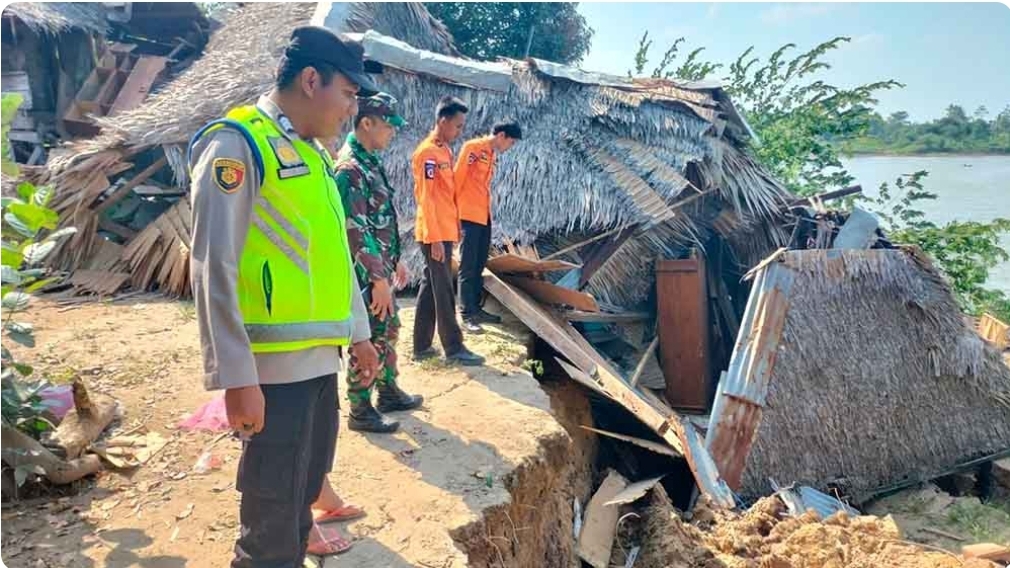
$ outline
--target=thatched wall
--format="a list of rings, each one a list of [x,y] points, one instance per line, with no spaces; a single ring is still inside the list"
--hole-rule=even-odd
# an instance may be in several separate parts
[[[944,279],[922,255],[904,250],[829,251],[788,251],[781,259],[796,275],[788,297],[788,314],[774,365],[766,407],[744,476],[742,492],[750,497],[770,492],[769,476],[781,484],[797,482],[823,488],[836,483],[848,494],[857,496],[907,479],[930,478],[962,462],[1010,448],[1010,368],[1001,362],[999,354],[967,327]]]
[[[3,9],[3,17],[16,17],[36,33],[58,34],[75,29],[83,30],[92,33],[105,34],[108,28],[105,8],[101,2],[15,2],[10,4]]]

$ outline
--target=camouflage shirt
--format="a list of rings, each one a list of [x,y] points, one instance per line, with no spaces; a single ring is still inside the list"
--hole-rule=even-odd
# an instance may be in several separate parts
[[[348,136],[336,159],[336,181],[347,219],[347,230],[348,242],[354,261],[359,283],[363,289],[373,280],[384,279],[389,280],[395,272],[401,250],[396,212],[394,206],[394,190],[390,185],[380,158],[376,153],[367,151],[358,141],[352,131]]]

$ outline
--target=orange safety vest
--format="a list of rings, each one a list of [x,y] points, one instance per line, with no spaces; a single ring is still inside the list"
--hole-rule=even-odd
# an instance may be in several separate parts
[[[456,164],[455,173],[456,200],[460,219],[484,225],[489,224],[491,217],[491,180],[494,172],[495,154],[492,148],[492,136],[468,140],[463,146]]]
[[[416,148],[412,158],[412,169],[415,183],[414,192],[417,207],[415,225],[415,238],[420,243],[459,242],[459,225],[455,197],[451,149],[432,132]]]

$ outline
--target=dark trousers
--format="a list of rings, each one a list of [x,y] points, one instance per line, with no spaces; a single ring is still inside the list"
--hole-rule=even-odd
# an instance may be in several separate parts
[[[305,557],[309,534],[313,523],[310,506],[317,499],[326,475],[332,468],[339,420],[336,375],[327,375],[310,380],[287,384],[262,386],[265,403],[264,429],[245,443],[239,465],[236,487],[242,494],[240,513],[241,530],[231,568],[301,568]]]
[[[461,256],[459,274],[459,292],[461,308],[461,314],[465,317],[475,315],[480,312],[480,303],[482,295],[483,281],[482,273],[487,262],[490,248],[491,230],[490,221],[487,225],[466,221],[461,221],[462,237],[460,248]]]
[[[463,348],[462,332],[456,319],[452,276],[451,271],[452,243],[448,242],[430,244],[421,244],[422,252],[425,259],[425,265],[417,299],[414,326],[413,349],[416,354],[431,347],[437,323],[439,336],[445,355],[453,355]],[[444,246],[444,259],[440,262],[434,261],[431,257],[432,246]]]

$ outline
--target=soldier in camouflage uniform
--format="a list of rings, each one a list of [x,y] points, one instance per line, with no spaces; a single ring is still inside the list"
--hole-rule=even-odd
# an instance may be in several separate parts
[[[423,400],[421,396],[407,394],[397,386],[397,367],[395,345],[400,325],[393,289],[405,285],[407,277],[406,271],[400,260],[400,243],[396,212],[393,204],[394,190],[389,184],[378,152],[387,148],[397,130],[406,123],[396,112],[397,100],[384,92],[359,100],[359,112],[354,122],[354,131],[349,134],[336,159],[336,180],[347,218],[348,243],[355,263],[355,268],[365,301],[369,308],[373,343],[379,356],[380,368],[374,380],[379,392],[377,410],[371,403],[372,382],[359,374],[355,358],[351,355],[348,376],[348,397],[351,407],[347,425],[353,430],[387,433],[396,430],[400,424],[381,413],[419,408]]]

